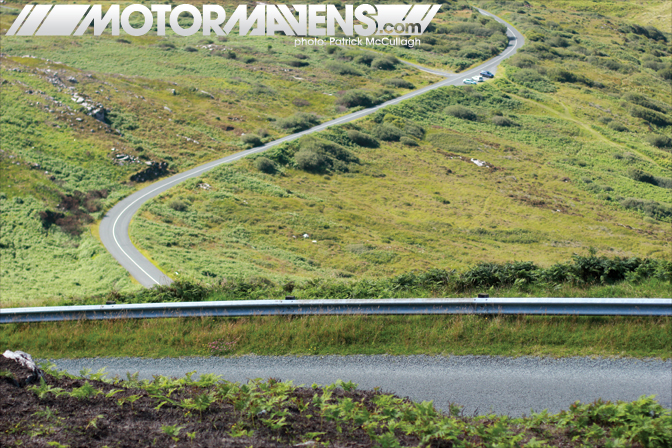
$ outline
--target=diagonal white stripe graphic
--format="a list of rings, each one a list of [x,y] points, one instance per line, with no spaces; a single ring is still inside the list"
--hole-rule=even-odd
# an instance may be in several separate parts
[[[431,5],[414,5],[412,9],[408,13],[408,14],[404,20],[405,23],[413,23],[420,22],[425,16],[426,12],[430,9]]]
[[[26,20],[24,24],[21,28],[16,34],[17,35],[24,36],[33,35],[41,23],[48,13],[52,6],[53,5],[36,5],[30,15]]]
[[[6,34],[8,36],[14,35],[21,25],[32,9],[34,5],[26,5],[23,9],[10,28]]]
[[[88,9],[89,5],[56,5],[45,19],[42,25],[35,35],[46,36],[70,36]]]

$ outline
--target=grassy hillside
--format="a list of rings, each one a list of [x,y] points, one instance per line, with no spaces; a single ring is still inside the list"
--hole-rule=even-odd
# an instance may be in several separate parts
[[[0,293],[5,303],[51,297],[85,296],[111,290],[130,291],[138,288],[95,238],[97,222],[104,212],[122,197],[159,177],[268,141],[347,112],[353,101],[363,100],[367,104],[382,102],[415,88],[423,87],[440,78],[401,65],[392,55],[352,48],[293,47],[293,39],[281,37],[199,36],[179,37],[165,36],[36,37],[4,36],[1,43],[1,94],[0,211],[2,222],[0,252],[2,259]],[[456,61],[446,69],[465,67],[486,59],[505,45],[504,35],[487,20],[483,23],[462,4],[444,8],[435,21],[444,28],[430,32],[438,42],[467,41],[480,46],[479,33],[489,32],[488,47],[462,57],[456,45],[442,47],[439,52],[417,49],[431,55],[426,63]],[[12,2],[0,7],[0,32],[5,33],[25,2]],[[102,108],[106,113],[95,118],[93,113]],[[455,24],[468,24],[467,28],[451,29]]]
[[[145,207],[132,226],[132,239],[174,278],[217,279],[371,278],[430,268],[461,269],[480,261],[532,260],[544,267],[594,246],[599,254],[669,258],[672,172],[669,89],[670,69],[669,34],[659,31],[665,23],[650,18],[665,4],[650,1],[638,8],[634,23],[630,5],[622,2],[601,2],[599,11],[590,8],[593,2],[555,2],[527,5],[515,2],[478,3],[513,23],[526,34],[528,46],[483,86],[441,89],[370,118],[217,170],[170,191]],[[97,220],[117,200],[152,180],[418,88],[439,79],[396,63],[394,56],[454,71],[486,59],[504,48],[503,30],[461,2],[448,2],[417,49],[294,48],[289,38],[193,37],[2,37],[1,108],[0,254],[2,258],[0,292],[4,303],[139,290],[95,238]],[[1,9],[0,32],[4,33],[22,6],[19,1]],[[101,107],[106,111],[103,121],[90,116]]]
[[[185,183],[146,205],[132,225],[132,238],[175,278],[188,277],[204,280],[262,276],[270,279],[377,277],[430,268],[462,268],[481,261],[530,260],[546,266],[592,247],[600,254],[670,259],[672,164],[672,107],[668,97],[670,72],[669,34],[623,20],[614,8],[612,14],[560,9],[562,3],[519,8],[516,3],[496,2],[482,5],[502,15],[525,32],[529,44],[499,71],[497,78],[476,87],[441,88],[364,120],[335,128],[256,157],[218,168],[196,180]]]

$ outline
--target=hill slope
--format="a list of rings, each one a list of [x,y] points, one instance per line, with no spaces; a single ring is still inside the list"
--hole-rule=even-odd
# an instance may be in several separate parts
[[[131,237],[166,271],[205,280],[235,276],[250,277],[376,276],[432,267],[458,268],[482,260],[530,259],[547,265],[591,246],[606,254],[668,257],[670,250],[670,103],[662,92],[670,77],[669,34],[622,18],[616,3],[605,2],[598,15],[577,4],[568,12],[562,2],[525,7],[513,2],[482,3],[524,31],[530,44],[495,80],[474,88],[444,89],[392,109],[387,113],[286,147],[264,156],[271,162],[244,160],[177,188],[147,206],[135,222]],[[228,37],[226,41],[148,37],[119,39],[108,36],[97,38],[3,38],[2,91],[2,239],[2,297],[16,301],[138,288],[95,239],[95,221],[116,201],[145,182],[248,146],[287,134],[306,117],[290,123],[282,119],[306,111],[323,120],[432,82],[437,78],[398,65],[374,65],[362,50],[301,48],[278,44],[282,39]],[[398,55],[430,65],[455,69],[482,60],[502,45],[500,31],[461,3],[447,4],[425,46]],[[108,112],[102,122],[89,114],[101,105]],[[1,28],[6,29],[14,18],[3,9]]]
[[[670,36],[611,17],[576,10],[570,13],[547,6],[508,11],[498,4],[485,4],[523,29],[530,42],[493,81],[474,87],[440,89],[372,117],[266,153],[263,160],[249,158],[181,185],[145,207],[132,226],[132,237],[166,272],[206,280],[239,277],[351,277],[392,275],[414,269],[458,268],[480,261],[532,260],[546,266],[592,247],[605,255],[670,257],[672,170],[668,92],[670,57],[666,43]],[[614,39],[629,40],[626,47]]]

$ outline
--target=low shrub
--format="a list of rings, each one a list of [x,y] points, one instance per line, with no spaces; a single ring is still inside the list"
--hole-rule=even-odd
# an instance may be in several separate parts
[[[330,166],[329,162],[326,156],[313,150],[306,149],[302,149],[294,155],[297,167],[305,171],[319,173],[325,172]]]
[[[566,39],[564,37],[558,36],[552,36],[551,38],[547,40],[547,42],[550,46],[555,47],[565,48],[569,46],[570,42]]]
[[[252,147],[256,147],[264,145],[263,144],[260,137],[258,135],[252,134],[246,134],[241,137],[242,142]]]
[[[277,169],[275,163],[271,160],[263,156],[256,159],[255,163],[255,167],[260,171],[269,174],[274,174]]]
[[[352,90],[347,92],[340,98],[335,102],[338,104],[344,106],[348,108],[357,107],[361,107],[368,108],[375,104],[371,94],[365,91],[359,90]]]
[[[657,71],[657,73],[662,79],[667,80],[672,80],[672,67],[667,67],[661,69]]]
[[[424,139],[425,133],[425,129],[417,125],[408,123],[404,126],[403,130],[406,135],[409,136],[413,137],[419,140],[420,140]]]
[[[379,147],[380,145],[379,141],[372,136],[368,134],[355,130],[348,130],[347,133],[348,138],[354,143],[362,147],[375,148]]]
[[[504,127],[509,127],[514,125],[513,121],[507,117],[501,116],[493,116],[491,120],[494,125]]]
[[[639,211],[651,218],[668,221],[672,218],[672,207],[660,203],[655,201],[633,198],[626,198],[620,201],[621,204],[624,208]]]
[[[458,56],[465,59],[473,59],[480,60],[488,58],[490,56],[490,52],[483,48],[480,48],[476,46],[468,46],[463,48],[458,52]]]
[[[451,34],[471,34],[475,36],[482,37],[489,37],[493,35],[497,31],[502,32],[494,27],[487,27],[483,26],[479,23],[471,23],[467,22],[465,23],[460,23],[453,25],[448,28],[448,32]]]
[[[298,68],[307,66],[310,64],[306,61],[300,60],[286,60],[288,61],[284,61],[284,63],[290,66]]]
[[[476,121],[478,118],[477,114],[472,110],[464,106],[460,105],[452,105],[454,106],[449,106],[444,109],[444,113],[451,116],[465,120]]]
[[[539,60],[533,56],[521,53],[518,53],[510,60],[509,64],[519,68],[532,68],[538,64]]]
[[[627,173],[630,178],[639,182],[651,183],[652,185],[655,181],[654,176],[639,169],[635,168],[630,168]]]
[[[494,287],[513,285],[529,285],[535,283],[561,283],[568,282],[581,285],[590,284],[610,284],[628,279],[635,280],[641,280],[645,278],[656,277],[668,282],[672,277],[672,263],[662,260],[617,257],[609,258],[592,253],[588,256],[572,255],[572,262],[555,264],[545,269],[537,266],[532,262],[510,262],[502,264],[494,263],[481,263],[460,274],[454,281],[458,289],[463,289]]]
[[[319,119],[314,114],[306,113],[297,113],[291,116],[277,121],[277,125],[282,129],[293,133],[305,130],[319,124]]]
[[[633,117],[640,118],[653,124],[660,126],[669,126],[672,122],[670,119],[663,114],[641,106],[635,105],[631,108],[630,112]]]
[[[635,93],[628,93],[623,96],[623,99],[632,103],[658,112],[666,112],[667,108],[665,108],[643,95]]]
[[[364,53],[354,58],[354,62],[358,63],[363,65],[370,66],[372,62],[376,57],[377,56],[371,53]]]
[[[668,136],[657,134],[650,134],[646,136],[646,141],[653,146],[663,149],[664,148],[672,148],[672,139]]]
[[[306,149],[325,154],[331,158],[347,163],[358,163],[359,159],[344,147],[334,142],[311,136],[303,139],[301,142],[301,149]]]
[[[548,70],[547,74],[549,79],[553,81],[564,83],[573,83],[577,81],[577,76],[573,73],[567,70],[560,68],[553,68]]]
[[[661,177],[653,175],[636,168],[630,168],[628,171],[628,177],[629,177],[636,181],[646,183],[663,188],[672,189],[672,178]]]
[[[628,131],[628,128],[623,125],[622,123],[614,121],[611,121],[607,126],[611,129],[618,132],[624,132]]]
[[[187,210],[189,206],[190,205],[186,202],[180,199],[174,199],[169,203],[169,207],[174,210],[176,211],[183,212]]]
[[[392,78],[383,81],[383,84],[392,87],[396,88],[411,89],[415,89],[415,86],[411,83],[410,82],[400,78]]]
[[[385,141],[399,141],[402,136],[403,136],[403,132],[398,128],[392,125],[385,123],[386,124],[377,125],[372,128],[371,132],[377,139]]]
[[[299,151],[295,154],[294,159],[297,167],[305,171],[316,173],[323,173],[328,171],[349,172],[348,164],[353,163],[359,163],[359,159],[344,147],[336,143],[311,136],[301,140]]]
[[[403,136],[400,139],[400,141],[403,145],[412,147],[417,146],[419,146],[418,142],[414,138]]]
[[[371,63],[371,68],[378,70],[393,70],[398,62],[397,58],[391,57],[376,57]]]
[[[480,263],[461,272],[435,268],[422,272],[414,271],[375,280],[362,279],[349,282],[333,282],[310,279],[303,282],[292,282],[285,286],[285,291],[291,291],[307,298],[328,296],[339,299],[383,297],[395,296],[398,292],[431,291],[436,294],[502,287],[514,285],[522,288],[533,285],[557,285],[568,283],[580,286],[612,284],[624,280],[637,282],[652,278],[667,282],[672,281],[672,262],[665,260],[633,257],[629,258],[596,256],[592,251],[589,255],[573,255],[571,261],[558,263],[544,269],[529,261],[501,263]],[[238,297],[242,295],[264,296],[276,286],[272,281],[259,277],[243,279],[229,279],[211,288],[197,282],[180,280],[168,286],[161,286],[130,293],[114,294],[114,299],[121,303],[146,303],[205,300],[213,293],[230,297]],[[212,277],[208,271],[205,276]]]

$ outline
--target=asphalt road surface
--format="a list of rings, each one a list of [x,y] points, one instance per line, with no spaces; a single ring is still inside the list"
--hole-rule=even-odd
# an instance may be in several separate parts
[[[466,415],[495,413],[517,416],[547,409],[556,414],[578,400],[585,403],[598,399],[632,401],[643,395],[654,395],[663,406],[672,408],[672,361],[649,360],[570,358],[559,359],[524,357],[516,358],[478,356],[363,356],[292,356],[270,357],[253,355],[233,358],[208,357],[147,359],[143,358],[101,358],[66,360],[54,360],[58,368],[77,375],[83,368],[95,372],[104,367],[110,377],[117,375],[126,379],[126,373],[138,372],[140,378],[151,379],[154,374],[183,377],[186,372],[211,373],[221,375],[225,380],[243,382],[255,378],[278,378],[284,381],[292,380],[295,385],[331,384],[340,379],[357,383],[360,389],[371,389],[375,387],[419,402],[433,400],[437,408],[447,411],[449,403],[463,404]]]
[[[243,157],[265,151],[281,143],[293,140],[305,135],[323,130],[331,126],[346,123],[363,117],[386,107],[414,97],[443,86],[462,85],[465,78],[473,77],[483,70],[488,70],[495,73],[499,63],[515,54],[524,43],[523,35],[506,22],[485,11],[480,10],[482,14],[490,16],[507,25],[509,45],[501,54],[470,70],[454,75],[422,67],[416,64],[406,63],[419,69],[446,77],[446,79],[401,96],[375,107],[363,110],[323,123],[308,130],[284,137],[257,148],[239,152],[156,182],[138,191],[119,202],[102,219],[99,229],[100,238],[107,249],[118,262],[140,283],[147,288],[159,284],[169,284],[173,281],[135,248],[129,236],[129,226],[133,217],[144,203],[187,179],[196,177],[222,164],[233,162]]]

